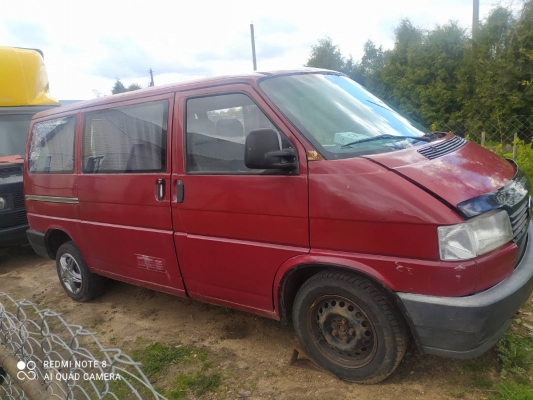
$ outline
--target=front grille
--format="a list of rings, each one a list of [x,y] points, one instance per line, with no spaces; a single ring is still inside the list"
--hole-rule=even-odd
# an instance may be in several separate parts
[[[434,159],[440,157],[444,155],[452,152],[465,145],[467,142],[466,140],[458,136],[454,136],[454,137],[450,139],[437,144],[432,146],[421,148],[418,152],[424,156],[429,159]]]
[[[16,214],[18,222],[20,225],[29,223],[28,222],[27,219],[26,210],[23,209],[16,212]]]
[[[520,262],[525,251],[527,243],[527,233],[531,218],[529,203],[529,195],[526,195],[522,200],[517,203],[511,208],[507,209],[510,219],[513,231],[513,241],[518,247],[518,251],[516,259],[516,266]]]
[[[13,205],[14,209],[25,209],[25,201],[24,197],[23,190],[22,190],[12,193],[12,195]]]
[[[21,189],[4,196],[2,197],[6,197],[10,208],[6,213],[0,213],[0,228],[8,228],[16,226],[29,224],[28,223],[26,212],[24,195],[22,189]]]
[[[513,232],[513,237],[512,242],[516,243],[518,250],[516,261],[516,265],[519,264],[525,251],[528,240],[528,230],[531,218],[530,199],[530,186],[526,177],[513,160],[507,160],[512,164],[516,171],[515,177],[509,182],[498,190],[478,196],[462,202],[457,205],[466,218],[471,218],[493,210],[505,210],[509,216]]]
[[[524,235],[527,231],[529,224],[531,218],[528,205],[529,205],[529,197],[526,196],[522,202],[518,204],[514,211],[510,214],[510,218],[513,230],[514,237],[513,240],[516,244]]]

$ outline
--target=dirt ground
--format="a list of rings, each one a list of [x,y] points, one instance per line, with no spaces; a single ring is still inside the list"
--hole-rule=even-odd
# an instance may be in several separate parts
[[[382,383],[370,386],[345,383],[325,373],[288,367],[288,361],[297,342],[292,326],[282,326],[279,322],[236,311],[175,297],[119,282],[110,282],[102,296],[88,303],[81,304],[73,301],[64,293],[58,281],[54,262],[37,256],[29,246],[21,248],[0,249],[0,291],[8,292],[16,299],[25,298],[36,303],[41,308],[48,308],[63,313],[63,317],[71,323],[79,324],[95,332],[102,343],[108,347],[119,347],[129,354],[140,340],[148,343],[156,341],[168,345],[178,343],[206,348],[215,370],[220,372],[222,379],[218,392],[204,394],[202,398],[236,399],[239,392],[251,391],[251,398],[292,399],[437,399],[460,398],[476,399],[489,398],[495,390],[480,388],[476,383],[476,374],[482,373],[488,381],[497,373],[497,358],[493,350],[480,359],[486,367],[481,373],[470,361],[449,360],[437,357],[420,355],[412,345],[396,372]]]

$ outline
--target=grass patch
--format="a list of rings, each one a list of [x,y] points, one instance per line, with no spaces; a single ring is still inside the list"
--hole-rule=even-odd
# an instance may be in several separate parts
[[[138,400],[139,396],[143,399],[148,399],[154,397],[151,390],[137,380],[138,379],[143,380],[132,368],[129,375],[128,373],[120,372],[122,379],[120,380],[115,380],[108,382],[109,386],[109,393],[113,393],[119,400]],[[95,394],[91,387],[87,387],[86,391],[91,394]],[[158,392],[163,395],[162,391],[156,388],[153,388]],[[101,381],[102,386],[96,385],[99,388],[103,387],[103,381]],[[128,384],[128,383],[132,385],[134,389],[132,390]],[[105,396],[106,400],[109,396]]]
[[[474,373],[478,373],[487,371],[490,367],[490,361],[488,356],[486,352],[484,355],[478,358],[467,361],[464,365],[464,370],[468,372]]]
[[[220,373],[211,373],[207,372],[214,366],[211,362],[207,360],[207,350],[193,346],[186,346],[182,345],[174,346],[166,346],[160,343],[154,342],[142,349],[132,351],[132,357],[135,361],[139,361],[143,364],[141,368],[145,374],[152,382],[156,381],[163,376],[169,367],[176,364],[196,364],[195,370],[178,374],[165,385],[165,389],[156,389],[170,399],[181,399],[185,397],[192,396],[198,398],[209,392],[213,392],[217,390],[221,383],[222,379]]]
[[[179,374],[172,380],[171,385],[176,387],[164,395],[170,399],[181,399],[192,393],[197,398],[207,393],[216,391],[221,382],[221,377],[219,373],[213,373],[208,375],[200,371],[199,371],[194,374]]]
[[[505,375],[510,372],[518,374],[522,374],[528,370],[533,363],[533,337],[525,337],[509,331],[502,338],[497,345],[498,356],[502,363],[502,375]]]
[[[258,383],[257,381],[253,381],[250,386],[250,390],[252,393],[256,392],[258,387]]]
[[[188,363],[195,361],[205,362],[207,357],[206,350],[192,346],[184,346],[180,345],[173,347],[169,347],[155,342],[142,349],[132,351],[132,357],[134,360],[142,363],[142,370],[151,381],[157,380],[162,372],[170,366],[181,362]]]
[[[109,392],[115,394],[117,398],[126,400],[127,399],[131,399],[135,398],[130,387],[122,380],[119,381],[113,381],[109,382]],[[140,395],[148,395],[149,391],[145,389],[142,385],[140,385],[133,381],[133,379],[126,376],[124,379],[129,381],[136,389]],[[88,393],[91,393],[89,388]]]
[[[270,378],[272,377],[276,377],[277,375],[277,374],[274,370],[270,369],[267,372],[266,376]]]
[[[533,400],[533,392],[530,386],[521,384],[514,382],[504,382],[498,386],[498,395],[493,400]]]
[[[493,381],[490,380],[480,375],[474,375],[470,377],[473,386],[480,389],[491,389],[493,386]]]

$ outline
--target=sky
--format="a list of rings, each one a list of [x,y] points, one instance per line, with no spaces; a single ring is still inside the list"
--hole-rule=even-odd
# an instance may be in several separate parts
[[[145,88],[149,83],[149,69],[153,69],[155,86],[205,77],[253,72],[250,38],[250,23],[254,23],[258,70],[276,70],[302,67],[307,61],[313,44],[327,35],[338,45],[345,56],[352,55],[356,61],[362,56],[364,43],[369,39],[387,49],[394,45],[394,29],[402,18],[408,18],[417,26],[428,29],[454,20],[466,29],[470,29],[472,18],[472,0],[352,0],[304,1],[282,0],[257,1],[225,0],[152,0],[146,1],[124,0],[70,0],[26,1],[0,0],[0,45],[35,48],[41,49],[44,53],[52,93],[61,100],[90,99],[100,95],[109,95],[117,77],[126,85],[136,82]],[[480,0],[480,19],[487,16],[495,1]]]

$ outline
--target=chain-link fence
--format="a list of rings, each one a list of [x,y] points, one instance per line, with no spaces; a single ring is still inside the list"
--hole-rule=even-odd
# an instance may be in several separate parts
[[[67,323],[59,314],[48,309],[40,309],[28,300],[15,300],[5,293],[0,292],[0,399],[35,400],[70,399],[152,399],[161,400],[166,399],[156,391],[140,368],[140,363],[136,363],[119,349],[103,347],[94,334],[80,326]]]
[[[504,146],[512,146],[516,139],[522,140],[529,144],[533,139],[533,114],[528,116],[523,115],[519,115],[507,118],[494,117],[490,119],[474,119],[451,122],[441,126],[437,126],[437,130],[450,132],[463,137],[467,137],[472,140],[483,145],[493,146],[500,143]]]

